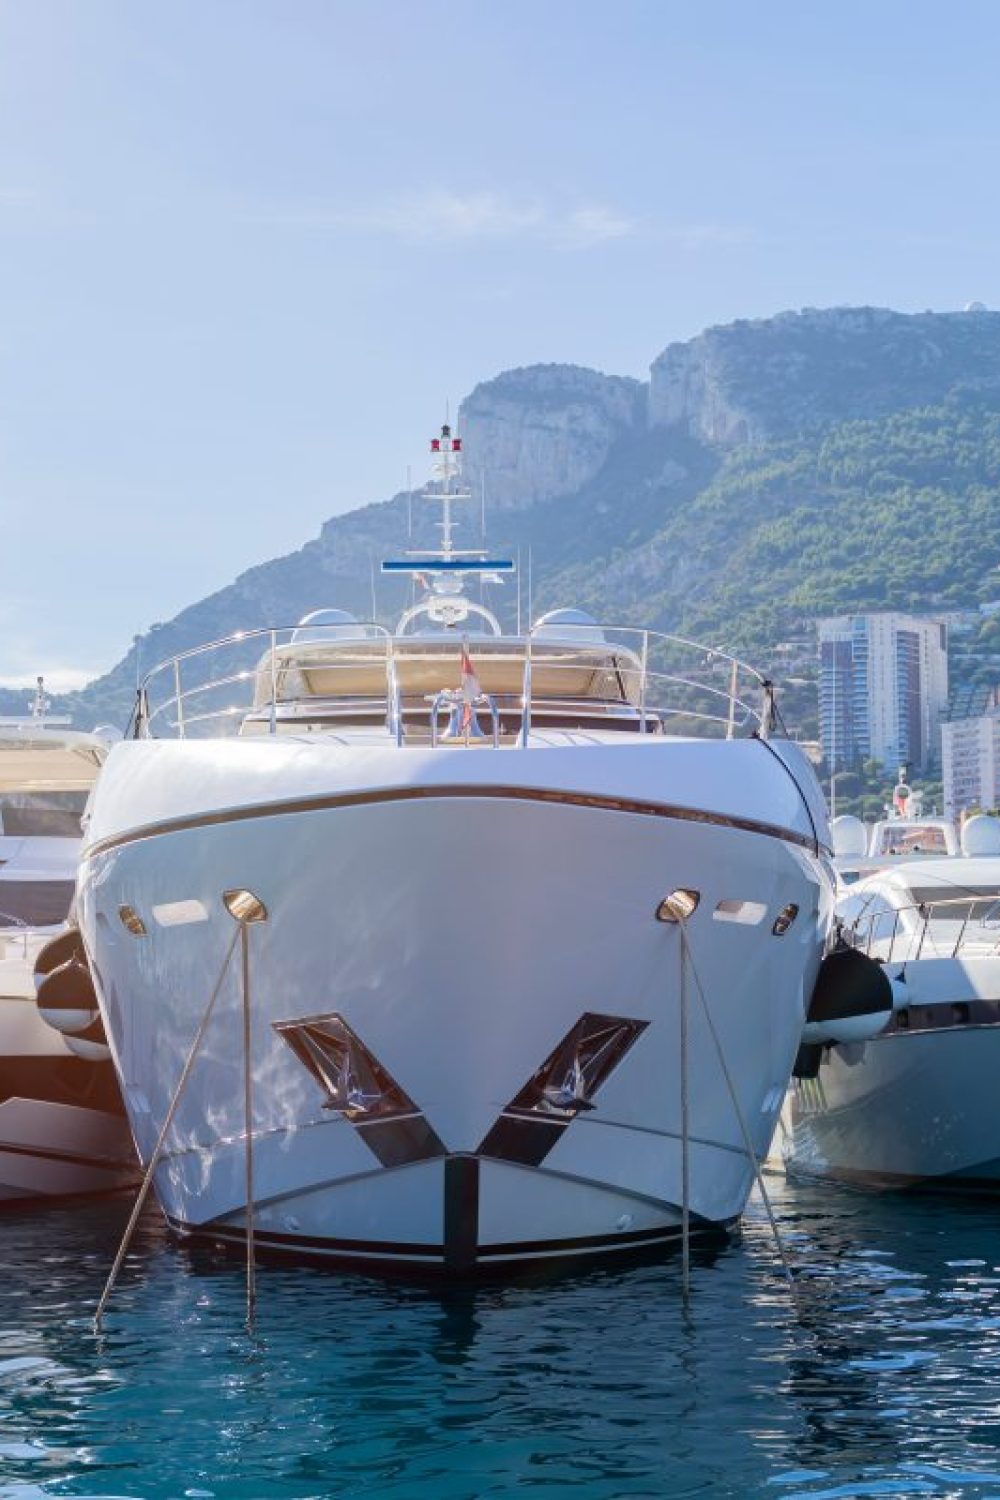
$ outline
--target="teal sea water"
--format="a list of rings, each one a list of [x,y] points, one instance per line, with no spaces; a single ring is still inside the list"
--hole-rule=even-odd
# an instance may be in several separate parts
[[[761,1208],[753,1206],[742,1238],[694,1265],[691,1304],[682,1307],[678,1258],[527,1285],[434,1291],[303,1269],[262,1269],[256,1334],[243,1332],[243,1275],[237,1264],[191,1258],[164,1239],[153,1213],[145,1223],[99,1337],[89,1321],[126,1215],[120,1202],[0,1220],[0,1500],[36,1500],[43,1496],[216,1498],[397,1496],[397,1500],[610,1500],[614,1497],[807,1497],[916,1496],[1000,1498],[1000,1205],[869,1196],[772,1182],[779,1220],[800,1274],[794,1298],[779,1276]]]

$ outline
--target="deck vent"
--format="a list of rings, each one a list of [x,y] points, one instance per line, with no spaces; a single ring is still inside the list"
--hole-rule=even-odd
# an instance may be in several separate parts
[[[151,910],[154,920],[160,927],[169,927],[186,925],[208,921],[208,912],[202,901],[195,899],[189,899],[154,905]]]
[[[763,903],[733,899],[724,899],[718,903],[713,913],[713,920],[751,926],[759,924],[766,915],[767,908]]]

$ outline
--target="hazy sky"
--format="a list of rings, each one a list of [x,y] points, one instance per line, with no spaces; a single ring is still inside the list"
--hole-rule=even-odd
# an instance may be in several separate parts
[[[641,377],[660,348],[711,323],[806,305],[877,303],[909,310],[1000,303],[1000,3],[905,0],[450,0],[0,0],[0,514],[3,518],[0,683],[36,673],[89,673],[111,665],[137,631],[228,582],[245,567],[303,544],[330,514],[399,490],[445,405],[507,366],[565,360]]]

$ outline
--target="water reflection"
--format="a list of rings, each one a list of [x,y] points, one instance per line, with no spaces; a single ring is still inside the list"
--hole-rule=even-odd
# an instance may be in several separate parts
[[[250,1497],[362,1496],[608,1500],[623,1496],[1000,1496],[1000,1240],[990,1205],[868,1196],[778,1185],[774,1196],[784,1236],[800,1272],[793,1296],[779,1274],[763,1216],[752,1211],[742,1241],[695,1260],[691,1303],[683,1307],[676,1259],[517,1286],[429,1290],[313,1271],[268,1268],[261,1274],[258,1334],[242,1331],[243,1289],[239,1265],[178,1253],[150,1215],[141,1231],[100,1337],[91,1333],[90,1317],[126,1215],[122,1203],[5,1219],[5,1274],[0,1280],[0,1500],[41,1496]]]

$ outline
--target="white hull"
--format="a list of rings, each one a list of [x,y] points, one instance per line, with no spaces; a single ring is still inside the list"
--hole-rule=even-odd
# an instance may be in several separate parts
[[[137,1180],[136,1158],[128,1123],[121,1112],[116,1081],[109,1066],[92,1064],[74,1055],[61,1035],[45,1024],[36,1007],[32,975],[33,960],[46,935],[7,940],[7,952],[17,954],[0,961],[0,1204],[36,1202],[44,1199],[115,1191]]]
[[[827,1178],[877,1188],[931,1187],[964,1192],[1000,1192],[1000,1122],[996,1107],[996,1081],[1000,1064],[1000,1026],[967,1026],[941,1031],[893,1032],[865,1043],[833,1048],[815,1079],[795,1082],[783,1123],[783,1152],[787,1170],[795,1175]]]
[[[681,1211],[680,928],[653,919],[659,900],[677,886],[700,891],[688,940],[758,1156],[766,1154],[795,1053],[827,926],[830,880],[794,821],[804,813],[786,773],[761,745],[672,743],[559,750],[389,753],[286,740],[205,745],[141,742],[114,750],[98,792],[79,892],[79,916],[136,1140],[147,1160],[236,928],[220,897],[231,888],[249,888],[267,907],[268,921],[247,929],[252,1027],[254,1201],[258,1243],[277,1251],[468,1272],[530,1259],[628,1248],[677,1235]],[[179,1232],[242,1238],[246,1205],[240,969],[237,947],[155,1178],[166,1217]],[[753,1172],[692,978],[688,977],[691,1205],[696,1230],[729,1224],[743,1211]],[[410,1100],[409,1118],[374,1122],[340,1113],[278,1025],[337,1016]],[[510,1115],[509,1106],[583,1017],[633,1023],[631,1036],[588,1109],[565,1121]],[[762,904],[767,913],[754,925],[714,918],[718,901]],[[155,909],[200,902],[204,918],[161,926]],[[801,913],[783,938],[772,935],[774,916],[791,902]],[[146,935],[132,936],[118,916],[125,903],[143,920]],[[763,832],[740,809],[770,807],[774,826]],[[701,804],[683,784],[700,766]]]
[[[854,940],[870,946],[891,985],[893,1012],[884,1030],[869,1039],[833,1046],[821,1052],[817,1077],[794,1081],[782,1118],[782,1155],[791,1174],[824,1177],[875,1188],[922,1187],[971,1192],[1000,1191],[1000,1122],[996,1110],[996,1081],[1000,1055],[1000,964],[991,917],[997,881],[993,860],[955,858],[912,863],[849,890],[838,906],[847,921],[862,919]]]

